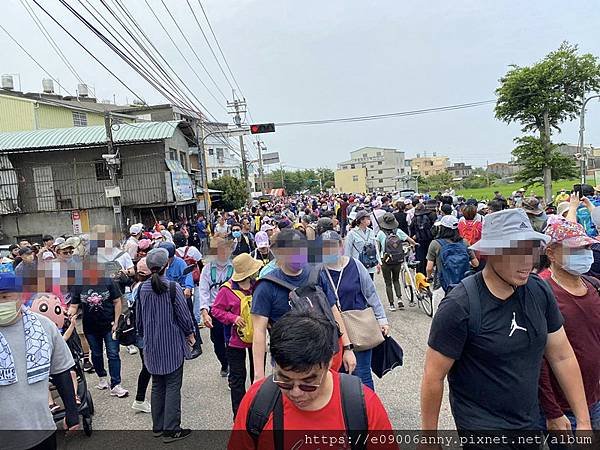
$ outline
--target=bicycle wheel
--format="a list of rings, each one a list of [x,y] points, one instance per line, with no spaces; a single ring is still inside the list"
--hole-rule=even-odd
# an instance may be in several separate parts
[[[414,302],[414,290],[411,281],[410,274],[403,265],[400,275],[400,279],[402,284],[401,286],[403,291],[403,297],[410,302]]]
[[[433,317],[433,296],[432,291],[428,288],[426,288],[421,290],[418,296],[419,301],[419,305],[429,317]]]

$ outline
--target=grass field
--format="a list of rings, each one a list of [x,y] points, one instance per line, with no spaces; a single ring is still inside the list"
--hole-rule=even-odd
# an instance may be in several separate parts
[[[456,190],[456,195],[462,196],[465,198],[474,198],[480,200],[488,200],[494,198],[494,192],[499,191],[507,199],[512,193],[512,192],[522,187],[519,183],[496,185],[485,188]],[[573,185],[579,183],[579,180],[560,180],[562,181],[553,182],[552,188],[553,194],[562,189],[572,190]],[[527,190],[526,195],[543,195],[543,186],[539,185],[536,185]]]

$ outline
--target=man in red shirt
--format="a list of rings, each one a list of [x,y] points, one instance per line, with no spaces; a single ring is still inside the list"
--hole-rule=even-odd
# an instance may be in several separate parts
[[[327,320],[307,312],[290,311],[275,323],[271,331],[270,351],[275,363],[273,374],[254,384],[242,400],[235,421],[228,448],[232,450],[244,449],[291,448],[315,449],[329,447],[337,448],[398,449],[397,445],[390,442],[392,427],[386,411],[377,395],[371,390],[363,386],[356,377],[331,371],[333,329]],[[356,447],[350,445],[350,437],[366,439],[369,431],[369,438],[365,445]],[[354,432],[348,433],[347,428]]]
[[[600,431],[600,326],[600,280],[582,275],[589,271],[594,259],[590,246],[598,241],[587,236],[582,225],[562,220],[549,226],[545,233],[551,237],[550,244],[546,251],[550,263],[551,276],[548,281],[556,298],[560,310],[564,318],[564,329],[574,351],[581,371],[587,403],[589,407],[592,429]],[[566,430],[575,429],[576,421],[562,390],[548,363],[544,359],[540,379],[540,401],[546,420],[547,430]]]

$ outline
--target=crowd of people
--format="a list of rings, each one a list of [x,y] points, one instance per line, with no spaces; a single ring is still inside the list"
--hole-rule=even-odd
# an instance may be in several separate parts
[[[414,305],[412,297],[406,298],[400,280],[400,266],[408,257],[442,297],[431,326],[421,388],[422,429],[437,430],[445,379],[449,383],[452,412],[458,430],[600,430],[600,243],[597,230],[600,225],[599,190],[583,184],[570,193],[561,191],[549,206],[520,189],[506,200],[499,192],[488,202],[462,198],[451,192],[403,197],[398,193],[300,195],[253,202],[240,209],[163,222],[130,225],[125,238],[110,227],[97,224],[87,236],[42,237],[42,244],[21,241],[11,246],[0,267],[0,429],[23,430],[13,448],[55,448],[53,413],[61,407],[66,411],[64,425],[70,431],[79,427],[77,379],[72,370],[79,357],[89,380],[95,372],[96,387],[116,398],[126,398],[135,380],[121,380],[120,348],[139,355],[141,362],[132,409],[152,415],[152,432],[166,443],[186,438],[192,431],[181,426],[181,393],[185,362],[202,354],[201,329],[206,327],[219,365],[214,370],[229,383],[233,424],[230,448],[252,448],[288,442],[277,430],[391,431],[390,418],[375,391],[373,376],[377,351],[394,344],[387,314]],[[375,275],[382,273],[387,311],[375,285]],[[49,377],[62,398],[62,406],[48,392]],[[81,342],[81,355],[73,351],[73,338]],[[31,429],[47,431],[26,435]]]

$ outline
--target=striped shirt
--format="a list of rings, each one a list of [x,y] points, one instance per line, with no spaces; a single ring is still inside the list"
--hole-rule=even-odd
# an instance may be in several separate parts
[[[144,338],[144,362],[149,372],[154,375],[163,375],[170,374],[180,367],[189,351],[189,347],[186,341],[186,337],[194,332],[194,324],[181,287],[176,284],[176,298],[173,305],[171,301],[169,291],[157,295],[152,289],[150,279],[141,285],[139,293],[139,299],[136,305],[136,322],[138,334]],[[165,277],[161,277],[162,282],[168,285],[170,281]]]

